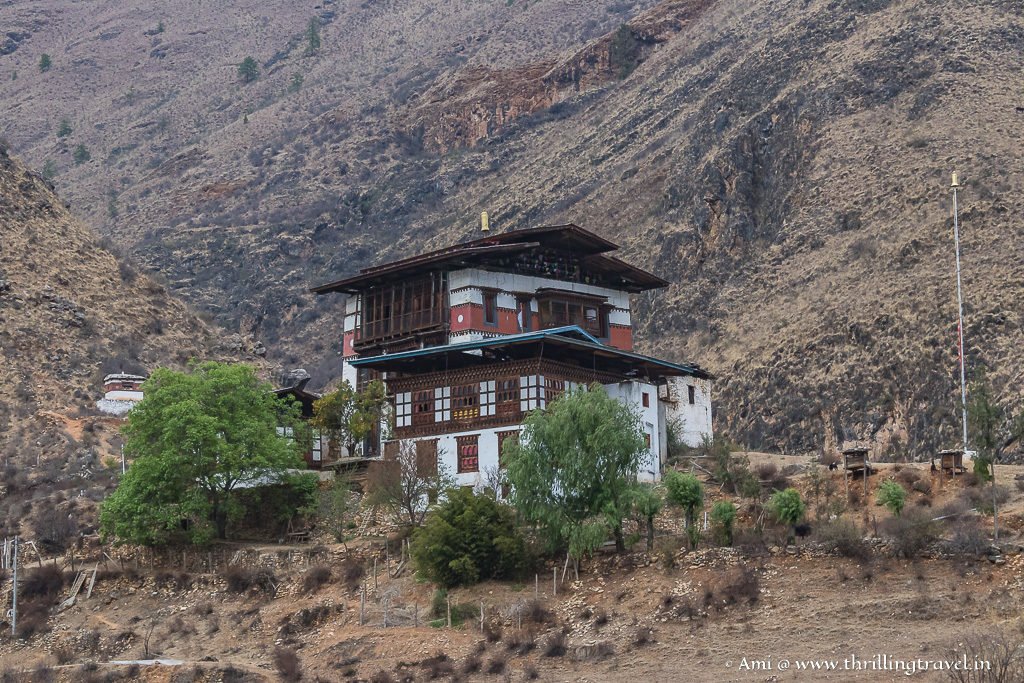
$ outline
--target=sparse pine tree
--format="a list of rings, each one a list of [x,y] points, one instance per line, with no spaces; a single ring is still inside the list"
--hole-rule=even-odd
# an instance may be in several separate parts
[[[72,128],[68,119],[65,118],[60,121],[57,131],[57,138],[63,138],[68,137],[72,132]]]
[[[73,158],[77,166],[78,165],[86,162],[91,159],[91,154],[84,144],[79,144],[75,149],[73,153]]]
[[[303,85],[304,79],[301,73],[296,73],[292,76],[289,87],[289,92],[295,93],[299,91]]]
[[[51,68],[52,64],[52,60],[49,54],[43,53],[40,58],[39,63],[39,68],[41,72],[46,72]]]
[[[237,71],[239,77],[243,82],[248,83],[256,80],[259,76],[259,69],[258,64],[254,58],[248,55],[240,64]]]
[[[312,17],[309,22],[306,34],[307,42],[307,54],[311,55],[316,53],[321,48],[321,41],[319,29],[320,23],[318,17]]]
[[[49,159],[44,163],[41,173],[42,177],[47,180],[52,180],[55,176],[57,172],[57,168],[55,162]]]
[[[156,29],[156,33],[158,34],[163,33],[165,29],[163,21],[159,21],[157,26]]]

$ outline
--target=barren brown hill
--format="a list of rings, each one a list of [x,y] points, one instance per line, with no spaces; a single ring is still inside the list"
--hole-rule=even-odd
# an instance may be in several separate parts
[[[1014,0],[971,0],[951,6],[931,0],[787,0],[771,4],[718,0],[668,0],[658,3],[452,3],[422,2],[329,5],[303,10],[290,3],[132,5],[8,4],[0,13],[22,35],[0,65],[19,74],[0,86],[10,141],[40,168],[51,159],[76,208],[164,276],[191,302],[264,341],[278,362],[306,364],[321,381],[337,373],[337,302],[313,299],[305,289],[371,262],[459,239],[474,230],[479,210],[488,209],[498,230],[570,219],[625,244],[628,258],[669,278],[673,286],[639,302],[645,350],[702,363],[718,374],[719,426],[752,447],[810,451],[849,437],[874,438],[881,452],[926,453],[956,437],[955,320],[948,182],[953,169],[966,181],[963,202],[967,353],[971,367],[986,366],[1003,401],[1020,404],[1024,156],[1024,96],[1020,88],[1024,25]],[[250,85],[237,83],[235,65],[248,53],[260,60],[262,76]],[[323,47],[306,56],[302,34],[312,15],[319,17]],[[93,159],[75,167],[71,149],[87,145]],[[42,51],[52,54],[54,66],[42,74],[36,63]],[[74,133],[57,139],[60,118],[68,118]],[[287,92],[294,74],[304,75],[300,89]]]
[[[94,404],[102,395],[102,378],[106,372],[151,370],[156,366],[184,366],[191,358],[253,359],[241,341],[198,319],[162,285],[137,272],[130,263],[116,258],[93,232],[76,221],[58,199],[47,182],[10,156],[7,149],[0,147],[0,321],[0,537],[18,533],[39,539],[39,530],[54,519],[47,514],[59,508],[60,520],[72,515],[84,528],[93,522],[90,513],[112,479],[106,459],[117,455],[118,422],[95,411]]]

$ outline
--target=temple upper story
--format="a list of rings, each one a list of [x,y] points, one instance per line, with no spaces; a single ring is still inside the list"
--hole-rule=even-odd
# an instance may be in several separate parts
[[[314,288],[317,294],[337,292],[347,295],[344,321],[342,357],[348,359],[575,325],[607,345],[628,351],[634,346],[629,295],[668,285],[666,281],[609,255],[618,248],[615,244],[578,226],[570,224],[526,229],[491,235],[413,257],[362,269],[354,276]]]

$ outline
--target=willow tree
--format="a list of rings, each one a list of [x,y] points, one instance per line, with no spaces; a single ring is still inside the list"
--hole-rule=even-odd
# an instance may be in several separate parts
[[[207,540],[213,531],[219,539],[226,538],[229,518],[241,512],[233,494],[245,486],[287,483],[288,469],[304,467],[296,438],[281,436],[287,428],[297,436],[301,431],[298,407],[275,398],[270,384],[260,381],[251,366],[209,362],[195,365],[189,373],[158,368],[143,386],[145,398],[130,412],[123,430],[126,454],[135,460],[116,488],[101,507],[101,525],[105,534],[123,541],[147,545],[166,543],[187,525],[192,542]]]
[[[502,456],[506,461],[513,505],[527,521],[534,524],[552,551],[568,549],[575,560],[595,549],[611,533],[620,551],[624,549],[622,520],[630,511],[637,470],[648,453],[638,415],[625,405],[607,395],[599,384],[588,389],[579,389],[566,393],[543,409],[534,411],[527,417],[519,440],[506,440]]]

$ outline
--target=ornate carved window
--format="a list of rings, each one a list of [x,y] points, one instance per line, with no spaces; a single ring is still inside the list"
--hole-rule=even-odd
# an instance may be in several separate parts
[[[508,415],[518,413],[520,397],[519,378],[515,377],[497,380],[495,392],[496,414],[501,415]]]
[[[464,473],[479,472],[479,436],[475,434],[474,435],[462,436],[456,437],[457,457],[457,473]]]
[[[412,425],[417,426],[427,424],[433,424],[435,421],[435,397],[433,389],[429,389],[412,392]]]
[[[466,420],[473,419],[479,416],[480,412],[480,383],[470,384],[453,386],[451,389],[451,419],[456,420]]]

